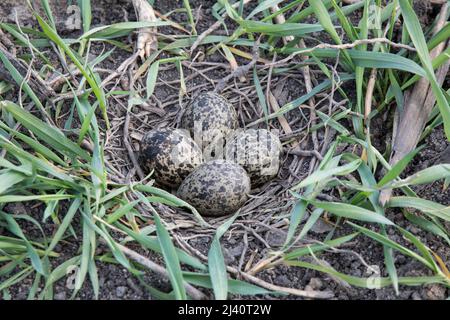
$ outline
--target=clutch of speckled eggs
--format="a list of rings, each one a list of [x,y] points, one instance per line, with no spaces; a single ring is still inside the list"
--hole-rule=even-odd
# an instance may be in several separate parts
[[[179,128],[157,128],[146,133],[141,141],[139,158],[143,169],[152,176],[156,183],[167,189],[175,190],[178,197],[195,207],[199,213],[205,216],[220,216],[234,213],[242,207],[247,200],[252,188],[259,186],[273,179],[278,174],[282,145],[277,135],[265,129],[250,129],[244,130],[239,127],[238,115],[234,107],[221,95],[209,92],[203,92],[194,98],[191,103],[186,106],[181,117]]]

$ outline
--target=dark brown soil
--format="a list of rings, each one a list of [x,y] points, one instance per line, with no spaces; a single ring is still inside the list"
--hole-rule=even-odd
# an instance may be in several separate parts
[[[448,289],[435,285],[420,287],[401,286],[399,296],[390,287],[373,290],[350,287],[319,272],[286,266],[279,266],[262,272],[258,276],[268,282],[282,286],[303,289],[307,287],[314,290],[331,290],[337,299],[446,299],[450,293]],[[386,276],[381,245],[364,236],[359,236],[341,252],[326,252],[319,257],[341,272],[356,276],[369,276],[367,265],[380,267],[381,275]],[[100,284],[100,299],[152,299],[152,296],[140,281],[119,265],[97,261]],[[132,138],[141,135],[146,129],[156,126],[174,125],[179,111],[179,104],[168,104],[160,115],[148,110],[133,110],[130,131]],[[136,19],[130,0],[100,0],[93,5],[93,26]],[[255,263],[284,242],[286,226],[273,230],[261,228],[255,230],[259,237],[248,233],[248,249],[244,261],[248,261],[253,251]],[[441,153],[449,146],[441,129],[437,129],[424,141],[426,147],[416,158],[405,173],[410,174],[442,161]],[[449,265],[450,259],[450,250],[444,241],[409,224],[400,212],[391,211],[387,215],[396,223],[416,235]],[[160,107],[156,101],[167,101],[170,96],[178,97],[179,83],[167,84],[179,79],[179,73],[174,67],[161,67],[151,107]],[[223,249],[227,264],[237,266],[244,250],[244,233],[228,232],[223,241]],[[288,102],[306,93],[302,76],[298,72],[298,78],[289,77],[282,88],[279,102]],[[10,15],[14,7],[20,11],[19,22],[25,26],[33,22],[23,9],[25,0],[5,0],[0,5],[0,16],[13,23],[15,17]],[[193,10],[199,13],[200,21],[197,25],[197,32],[205,31],[215,20],[209,11],[216,0],[208,1],[190,1]],[[420,196],[446,205],[450,205],[450,191],[442,191],[442,181],[416,190]],[[395,259],[399,276],[426,275],[427,271],[419,264],[397,253]],[[68,241],[55,248],[62,256],[53,261],[54,267],[78,253],[79,247],[77,241]],[[287,216],[290,210],[284,201],[278,201],[278,208],[267,204],[268,213],[264,212],[265,204],[261,204],[257,219],[264,220],[268,215]],[[81,31],[64,30],[67,1],[50,1],[64,34],[78,35]],[[34,278],[28,278],[8,290],[12,299],[26,299]],[[118,143],[116,151],[106,155],[109,160],[113,159],[118,167],[132,169],[125,149]],[[101,67],[115,70],[131,53],[117,49],[111,57],[104,62]],[[67,278],[62,278],[54,288],[54,299],[69,299],[72,294]],[[143,278],[145,283],[166,292],[171,288],[169,282],[149,272]],[[201,90],[211,88],[211,84],[202,77],[198,76],[186,83],[190,95]],[[188,242],[203,254],[207,254],[211,240],[211,235],[200,236]],[[330,230],[327,224],[321,221],[308,236],[309,240],[322,240]],[[155,0],[155,9],[163,13],[182,6],[181,1],[165,1]],[[379,127],[381,132],[374,132],[375,139],[374,144],[384,150],[390,128]],[[109,112],[117,119],[116,126],[123,122],[125,109],[119,105],[112,105]],[[95,295],[87,280],[76,299],[92,299]],[[206,73],[209,78],[219,80],[231,72],[228,68],[220,68]],[[271,185],[292,185],[297,179],[286,181],[283,172]],[[28,212],[22,205],[9,205],[4,209],[10,213]],[[226,63],[226,59],[217,53],[207,57],[207,61]],[[184,13],[173,13],[170,18],[177,22],[184,22],[188,19]],[[410,245],[397,233],[389,233],[390,238],[406,246]],[[236,98],[233,91],[225,91],[223,95],[245,104],[245,99],[241,97]],[[352,233],[351,227],[345,226],[337,229],[337,236]],[[266,299],[296,299],[296,296],[259,296]],[[161,263],[162,259],[139,248],[133,248]],[[40,237],[39,232],[30,225],[26,235]],[[431,13],[429,8],[420,8],[424,22]],[[296,172],[300,175],[307,175],[308,161]],[[287,114],[288,121],[302,116],[298,111]],[[106,48],[96,44],[91,50],[95,55]],[[37,208],[30,214],[40,221],[42,212]],[[183,67],[185,78],[196,73],[190,68]],[[162,28],[160,33],[171,34],[177,33],[170,28]],[[290,156],[283,167],[288,168],[294,161]],[[133,43],[135,37],[129,37],[124,43]],[[276,193],[267,199],[286,196]],[[54,231],[49,227],[45,231],[48,236]],[[120,137],[123,133],[121,127],[115,134]],[[243,117],[241,125],[251,120]],[[246,60],[237,60],[241,65]],[[59,124],[63,127],[64,117]],[[106,252],[97,253],[102,257]],[[381,127],[385,123],[379,119]],[[138,140],[132,140],[136,146]],[[235,295],[235,299],[244,299]]]

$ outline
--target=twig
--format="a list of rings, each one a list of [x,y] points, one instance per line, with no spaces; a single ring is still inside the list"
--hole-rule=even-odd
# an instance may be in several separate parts
[[[142,180],[146,177],[140,166],[134,154],[134,152],[130,142],[129,133],[130,116],[132,105],[131,103],[127,108],[127,110],[124,124],[123,135],[123,141],[129,156],[133,164],[133,166],[137,173],[141,181]],[[133,81],[131,75],[131,68],[130,70],[130,82],[132,82]],[[133,83],[130,83],[130,88],[133,88]]]
[[[58,75],[54,74],[51,78],[47,80],[47,85],[55,90],[57,89],[65,83],[66,83],[68,77],[72,76],[76,76],[81,74],[81,70],[78,69],[71,71],[73,73],[69,74],[60,74]],[[109,74],[113,73],[113,71],[108,69],[100,68],[94,68],[93,70],[94,72],[103,73],[109,73]]]
[[[222,91],[226,86],[228,82],[232,79],[246,75],[250,70],[257,62],[259,58],[259,45],[260,39],[258,39],[254,44],[252,55],[252,60],[247,64],[239,67],[230,74],[225,77],[219,81],[219,82],[214,90],[217,93]]]
[[[284,14],[281,13],[281,14],[276,15],[274,19],[276,24],[284,24],[286,21]],[[284,43],[286,44],[294,40],[295,39],[294,36],[286,36],[282,38]],[[278,5],[273,5],[271,8],[272,13],[275,13],[279,11],[280,9]]]
[[[309,93],[313,90],[312,86],[310,70],[309,66],[307,64],[301,68],[304,77],[306,92]],[[316,123],[317,118],[315,110],[315,101],[314,97],[310,97],[312,98],[308,100],[308,104],[310,107],[310,122],[313,127]],[[313,142],[314,150],[318,150],[319,146],[317,135],[317,131],[311,131],[311,137]],[[317,159],[313,158],[310,163],[309,175],[314,169]],[[304,42],[302,38],[299,42],[299,47],[302,48],[306,48],[306,47]],[[303,61],[309,58],[306,56],[302,56]]]
[[[283,287],[269,283],[260,279],[256,277],[240,271],[239,275],[246,280],[251,282],[259,286],[269,290],[281,292],[307,298],[316,299],[329,299],[334,297],[334,294],[330,291],[321,291],[299,290],[299,289]],[[238,272],[232,268],[228,267],[229,272],[235,271],[237,274]]]
[[[370,77],[368,82],[366,91],[365,100],[364,117],[365,129],[364,129],[366,134],[370,134],[370,132],[369,115],[372,109],[373,90],[376,82],[377,70],[378,69],[374,68],[371,71]],[[362,152],[361,157],[364,161],[367,161],[367,149],[363,148]]]
[[[364,120],[367,121],[372,108],[371,109],[372,106],[373,92],[376,81],[377,71],[377,69],[373,68],[371,72],[367,87],[365,99],[365,103]]]
[[[335,296],[331,291],[319,291],[301,290],[293,288],[288,288],[275,285],[267,282],[245,272],[243,272],[233,267],[227,266],[226,268],[228,272],[233,274],[261,287],[269,290],[291,294],[296,296],[314,299],[329,299]],[[208,258],[206,256],[197,250],[191,247],[192,246],[185,241],[186,246],[190,247],[197,257],[202,260],[207,262]]]
[[[288,135],[293,133],[293,132],[290,126],[285,117],[281,114],[282,115],[277,116],[278,121],[279,121],[281,126],[282,126],[284,133]],[[274,112],[276,112],[280,110],[280,107],[277,100],[273,94],[272,91],[269,91],[268,100]]]
[[[139,52],[135,52],[134,54],[123,61],[116,71],[113,72],[109,75],[101,82],[100,87],[104,87],[112,80],[117,77],[122,75],[127,68],[133,63],[134,63],[139,56]],[[86,89],[88,90],[82,90],[75,92],[75,95],[73,92],[62,94],[56,95],[52,102],[55,104],[61,100],[72,99],[76,96],[80,96],[86,94],[86,93],[91,91],[91,89]]]
[[[243,236],[243,239],[244,247],[241,254],[239,261],[238,270],[241,271],[244,262],[245,256],[248,250],[249,245],[248,242],[248,233],[246,230]]]
[[[305,82],[306,92],[309,93],[311,92],[313,88],[311,79],[311,75],[309,65],[305,64],[301,69]],[[308,100],[308,104],[310,107],[310,122],[313,127],[316,123],[315,101],[313,96]],[[316,131],[312,131],[311,136],[313,143],[314,148],[317,153],[320,153],[316,150],[319,148],[319,145]],[[275,23],[282,24],[286,22],[286,20],[283,14],[280,14],[275,17]],[[290,42],[294,40],[294,36],[286,36],[288,37],[283,37],[283,41],[286,43]],[[316,159],[312,159],[310,163],[310,171],[311,173],[316,163]],[[306,46],[303,40],[304,39],[300,39],[298,46],[300,48],[306,48]],[[272,12],[278,12],[280,9],[277,4],[271,7]],[[309,58],[306,56],[302,56],[301,59],[303,62]]]
[[[312,156],[316,157],[319,161],[323,160],[323,156],[316,150],[305,150],[296,149],[288,151],[289,154],[300,156],[308,157],[312,157]]]
[[[169,279],[168,271],[161,266],[152,261],[136,252],[120,244],[116,243],[116,246],[127,256],[134,261],[138,263],[156,273],[157,273],[167,279]],[[189,296],[196,300],[203,300],[207,299],[206,295],[188,283],[184,282],[184,286]],[[101,242],[106,243],[105,241],[101,240]]]
[[[51,96],[55,96],[56,94],[53,89],[48,86],[45,82],[38,74],[38,73],[31,69],[31,66],[27,66],[20,60],[13,55],[0,43],[0,51],[6,56],[13,66],[17,69],[21,76],[25,78],[25,74],[29,73],[32,77],[28,79],[27,83],[38,96],[40,99],[44,100]],[[9,72],[1,62],[0,67],[0,79],[3,79],[12,84],[16,83]]]
[[[220,26],[224,21],[226,19],[222,18],[218,20],[213,24],[206,30],[198,36],[196,40],[191,47],[190,51],[191,53],[192,54],[205,38],[210,34],[220,27]]]
[[[313,47],[298,51],[290,55],[284,59],[278,61],[270,64],[267,64],[263,67],[267,68],[273,65],[275,66],[281,64],[283,64],[291,60],[297,55],[304,55],[312,52],[318,49],[334,49],[338,50],[349,49],[362,45],[367,44],[383,43],[388,44],[393,47],[404,49],[415,52],[416,50],[414,47],[407,45],[394,42],[386,38],[373,38],[371,39],[363,39],[357,40],[351,43],[344,44],[338,45],[323,43],[317,45]]]
[[[142,60],[146,57],[150,56],[151,52],[158,50],[158,43],[156,35],[157,31],[157,27],[148,27],[146,28],[140,28],[137,40],[136,48]],[[133,0],[133,4],[137,13],[138,21],[143,21],[154,22],[157,20],[153,8],[150,3],[145,0]]]
[[[206,30],[199,35],[196,40],[193,44],[190,49],[190,53],[192,54],[206,37],[220,27],[220,26],[224,21],[227,16],[226,12],[222,15],[221,19],[218,20]],[[240,5],[240,2],[237,2],[232,5],[233,9]],[[252,1],[253,0],[244,0],[242,5],[244,5]]]

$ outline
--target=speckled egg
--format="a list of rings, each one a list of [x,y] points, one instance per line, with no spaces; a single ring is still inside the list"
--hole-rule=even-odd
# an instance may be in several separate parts
[[[280,156],[282,148],[281,143],[278,136],[265,129],[249,129],[244,131],[237,131],[227,142],[225,149],[225,155],[227,160],[235,162],[243,167],[247,172],[251,180],[252,186],[257,186],[267,182],[275,177],[278,172],[280,164]]]
[[[180,127],[189,131],[194,139],[200,146],[204,146],[211,142],[216,141],[217,137],[223,138],[223,141],[230,132],[238,127],[238,117],[234,108],[225,98],[218,94],[210,92],[203,92],[198,95],[185,109],[180,122]]]
[[[181,183],[196,167],[202,163],[202,153],[200,149],[184,130],[176,129],[164,128],[162,129],[154,129],[145,134],[140,144],[140,161],[143,168],[148,172],[154,169],[153,177],[157,182],[169,187],[177,188]]]
[[[221,216],[234,213],[243,205],[248,198],[248,194],[250,191],[250,180],[245,170],[240,166],[232,162],[224,160],[214,160],[203,164],[196,168],[182,183],[179,188],[177,193],[178,197],[193,205],[202,215],[209,216]]]

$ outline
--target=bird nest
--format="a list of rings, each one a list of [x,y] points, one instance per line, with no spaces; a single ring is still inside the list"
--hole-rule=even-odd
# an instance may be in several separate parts
[[[176,128],[185,107],[200,91],[219,91],[237,110],[240,128],[263,128],[279,131],[283,148],[279,174],[271,181],[251,191],[248,201],[242,206],[223,240],[223,247],[227,248],[229,243],[243,242],[244,246],[238,253],[234,252],[235,258],[227,261],[229,268],[239,271],[254,271],[260,267],[258,262],[265,261],[284,244],[288,230],[290,216],[297,200],[290,190],[316,169],[335,133],[332,128],[320,125],[314,109],[330,115],[342,106],[334,94],[335,88],[328,93],[319,94],[289,112],[265,121],[266,116],[275,112],[285,105],[308,92],[305,81],[311,86],[316,85],[316,73],[307,66],[300,72],[296,70],[273,74],[274,67],[282,68],[294,63],[303,63],[292,58],[269,61],[254,55],[251,60],[243,59],[237,61],[242,66],[233,70],[228,61],[218,53],[209,56],[180,62],[178,69],[174,64],[160,66],[153,93],[149,98],[144,100],[128,101],[128,96],[116,96],[110,104],[115,110],[111,110],[111,128],[105,148],[105,159],[113,173],[115,182],[131,184],[135,182],[154,184],[152,177],[148,177],[138,162],[139,143],[145,133],[152,129],[169,127]],[[156,208],[178,246],[201,259],[206,259],[208,249],[217,227],[224,223],[230,216],[204,218],[210,226],[205,226],[187,209],[158,204]],[[147,91],[145,76],[133,80],[135,72],[139,72],[138,65],[130,66],[128,74],[124,74],[117,83],[127,90],[130,85],[130,75],[137,92]],[[261,105],[259,94],[264,94],[270,105]],[[252,70],[260,78],[256,80],[247,71]],[[328,199],[331,195],[318,195]],[[293,246],[304,244],[296,241]],[[165,189],[174,194],[176,190]],[[140,208],[144,215],[146,209]]]

